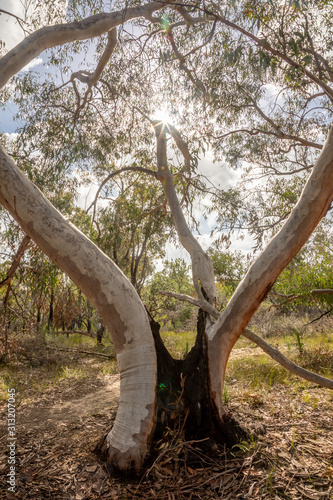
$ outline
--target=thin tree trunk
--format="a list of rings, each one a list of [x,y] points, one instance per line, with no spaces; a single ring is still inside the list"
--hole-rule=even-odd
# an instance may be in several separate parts
[[[51,290],[51,291],[49,307],[48,325],[48,329],[50,329],[53,324],[54,312],[54,289]]]
[[[208,298],[210,304],[213,304],[216,296],[216,292],[214,278],[214,271],[212,263],[210,259],[192,233],[188,226],[178,199],[175,189],[172,174],[168,166],[167,155],[167,137],[166,139],[167,128],[165,124],[158,122],[154,122],[155,131],[157,142],[157,161],[158,169],[157,178],[161,183],[165,193],[171,212],[175,226],[180,242],[191,256],[193,280],[194,286],[199,299],[204,300],[201,291],[202,286]]]

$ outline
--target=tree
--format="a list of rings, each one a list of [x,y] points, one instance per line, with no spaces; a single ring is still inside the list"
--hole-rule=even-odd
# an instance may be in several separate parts
[[[0,85],[4,86],[10,78],[43,50],[107,34],[107,39],[97,43],[97,51],[104,47],[95,71],[75,71],[62,87],[46,86],[46,94],[38,93],[31,77],[17,81],[23,95],[30,97],[54,106],[56,119],[63,115],[63,127],[39,129],[40,138],[54,137],[57,149],[68,139],[65,161],[90,161],[100,167],[105,159],[118,155],[121,150],[132,158],[122,171],[141,172],[156,180],[163,191],[180,241],[191,257],[193,282],[197,297],[193,302],[201,307],[198,338],[195,345],[182,364],[172,359],[161,342],[156,324],[150,321],[141,300],[120,269],[85,236],[65,219],[18,167],[1,146],[0,155],[0,201],[27,234],[76,284],[94,305],[112,335],[121,374],[121,397],[115,424],[107,438],[109,459],[123,470],[133,464],[139,468],[149,448],[156,419],[158,384],[163,382],[171,392],[183,389],[188,428],[198,428],[205,433],[228,433],[222,396],[224,376],[230,351],[282,271],[305,243],[329,208],[333,198],[333,129],[327,130],[333,98],[330,56],[321,50],[323,37],[327,51],[331,50],[329,7],[325,1],[312,3],[328,30],[318,30],[310,9],[296,2],[284,5],[253,0],[252,2],[177,4],[172,1],[129,4],[123,9],[109,13],[100,12],[80,20],[82,12],[68,7],[68,15],[78,19],[63,24],[39,28],[0,60]],[[300,162],[305,162],[304,171],[310,170],[309,157],[315,160],[297,203],[289,197],[289,206],[280,213],[267,214],[274,219],[268,224],[276,233],[248,271],[221,314],[214,309],[215,287],[212,263],[192,233],[182,207],[183,202],[190,201],[195,187],[205,193],[208,189],[196,180],[197,157],[208,142],[217,158],[225,157],[236,166],[245,161],[265,171],[267,161],[273,194],[281,192],[274,182],[278,161],[283,165],[284,175],[298,175]],[[214,191],[216,208],[231,204],[225,215],[234,224],[238,217],[256,227],[254,212],[242,203],[237,194]],[[183,132],[150,116],[167,95],[172,111],[177,107]],[[286,115],[279,105],[267,110],[261,99],[274,79],[287,89],[282,103],[288,105]],[[297,112],[318,98],[327,112],[322,122],[307,119],[308,109],[300,116]],[[42,158],[52,158],[48,140],[41,143]],[[179,160],[168,161],[167,145],[172,142]],[[148,162],[132,166],[131,161],[144,156]],[[129,20],[133,30],[124,36],[122,29]],[[262,195],[260,200],[266,211],[270,199]],[[324,144],[318,141],[324,131],[328,135]],[[148,99],[159,82],[161,90]],[[201,129],[190,140],[192,127]],[[151,124],[155,133],[155,148],[151,136]],[[58,64],[61,58],[52,54],[53,61]],[[316,152],[302,154],[303,148]],[[65,120],[74,125],[67,130]],[[112,66],[113,59],[121,64]],[[180,105],[182,93],[185,101]]]

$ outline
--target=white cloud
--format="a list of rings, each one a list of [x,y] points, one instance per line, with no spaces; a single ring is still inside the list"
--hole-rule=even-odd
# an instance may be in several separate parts
[[[23,31],[15,18],[7,14],[1,13],[0,18],[0,38],[5,44],[6,49],[9,50],[11,49],[21,41],[22,41],[25,36]],[[13,14],[21,18],[22,18],[23,14],[23,6],[19,0],[0,0],[0,9]]]
[[[14,141],[16,140],[19,134],[12,132],[14,133],[4,133],[4,135],[8,140],[9,142]]]
[[[42,63],[43,63],[43,59],[41,57],[37,57],[31,61],[23,68],[22,68],[21,72],[26,72],[37,66]]]

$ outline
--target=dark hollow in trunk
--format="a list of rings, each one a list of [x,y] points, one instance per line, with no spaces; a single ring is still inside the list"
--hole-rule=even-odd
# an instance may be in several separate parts
[[[166,426],[172,428],[174,422],[178,422],[174,414],[178,412],[184,424],[185,440],[209,438],[210,443],[224,444],[228,447],[232,446],[246,436],[246,432],[231,415],[227,414],[222,420],[219,416],[210,393],[206,328],[207,313],[199,309],[197,325],[197,335],[195,344],[187,355],[184,360],[173,359],[165,347],[159,333],[160,325],[150,318],[151,328],[153,333],[157,355],[158,371],[158,384],[157,391],[158,411],[155,438],[161,435]]]

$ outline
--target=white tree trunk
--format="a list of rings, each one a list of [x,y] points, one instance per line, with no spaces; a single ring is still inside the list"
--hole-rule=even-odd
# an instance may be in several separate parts
[[[205,290],[210,304],[213,304],[216,294],[214,275],[214,269],[210,259],[192,233],[189,228],[180,205],[174,185],[173,176],[168,166],[167,155],[167,137],[166,139],[167,126],[162,123],[158,123],[154,125],[155,129],[157,143],[157,164],[158,168],[157,177],[161,183],[170,208],[175,226],[180,242],[190,255],[192,266],[193,283],[199,300],[204,301],[200,286]]]
[[[57,211],[38,189],[18,168],[0,146],[0,202],[41,249],[47,255],[68,275],[94,305],[111,333],[117,355],[121,379],[119,408],[114,426],[107,439],[111,461],[121,468],[126,468],[133,461],[136,467],[140,466],[145,455],[153,429],[155,410],[155,393],[157,377],[157,369],[155,348],[148,318],[143,305],[134,288],[116,265],[86,237]]]
[[[222,398],[222,391],[226,366],[231,350],[261,303],[265,298],[282,271],[306,242],[320,221],[325,215],[333,199],[333,129],[331,126],[325,143],[299,200],[285,224],[250,268],[246,275],[237,288],[230,301],[215,324],[208,330],[208,349],[212,395],[219,413],[222,417],[224,413]]]

